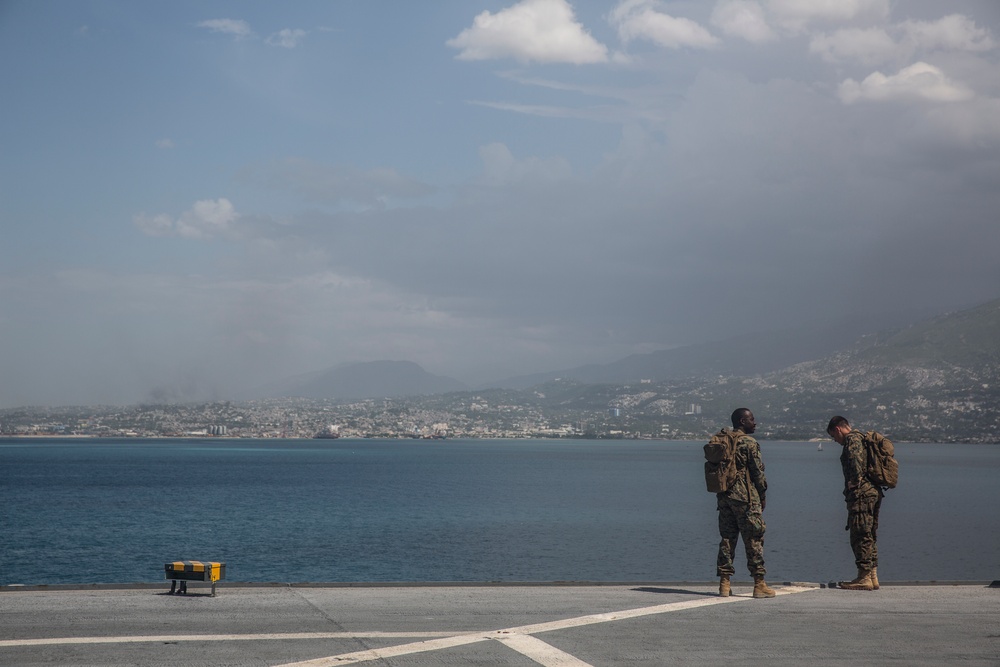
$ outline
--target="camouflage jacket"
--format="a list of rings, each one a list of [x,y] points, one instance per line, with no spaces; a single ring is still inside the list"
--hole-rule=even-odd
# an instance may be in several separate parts
[[[867,477],[867,450],[862,433],[855,428],[845,438],[840,459],[842,466],[845,481],[844,496],[849,508],[861,501],[870,501],[878,498],[880,492]]]
[[[724,494],[718,494],[732,501],[763,505],[767,488],[764,465],[759,445],[755,439],[739,430],[734,430],[737,437],[735,458],[737,470],[737,478],[732,487]]]

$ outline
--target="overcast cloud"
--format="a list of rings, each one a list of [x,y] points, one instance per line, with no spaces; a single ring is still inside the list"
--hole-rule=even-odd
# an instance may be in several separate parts
[[[0,270],[0,406],[229,397],[239,388],[344,362],[402,358],[473,384],[514,375],[615,360],[631,353],[845,318],[856,319],[860,333],[921,313],[934,314],[1000,297],[1000,5],[993,0],[769,0],[570,2],[563,0],[397,3],[390,14],[373,2],[151,3],[41,0],[0,4],[0,83],[6,106],[0,136],[0,207],[5,251]]]

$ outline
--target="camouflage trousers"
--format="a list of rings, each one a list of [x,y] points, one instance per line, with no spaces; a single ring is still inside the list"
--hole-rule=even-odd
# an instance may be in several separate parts
[[[856,564],[859,569],[869,570],[878,566],[877,534],[879,513],[882,497],[875,499],[864,499],[855,501],[848,506],[848,522],[846,528],[849,532],[851,547],[855,557]]]
[[[763,576],[766,574],[763,553],[763,536],[765,532],[765,525],[762,515],[762,507],[757,503],[749,503],[731,501],[724,497],[719,497],[718,502],[720,542],[717,560],[717,576],[732,576],[735,572],[733,556],[739,536],[743,538],[749,572],[754,576]]]

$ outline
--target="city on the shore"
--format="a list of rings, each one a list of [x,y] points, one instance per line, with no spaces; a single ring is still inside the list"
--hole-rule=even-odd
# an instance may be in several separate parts
[[[876,428],[899,441],[1000,443],[1000,412],[994,407],[992,386],[957,397],[950,392],[873,397],[867,393],[816,393],[764,384],[759,380],[718,379],[713,383],[674,384],[645,382],[631,385],[588,385],[561,379],[525,390],[496,389],[409,397],[338,401],[330,399],[285,398],[174,404],[142,404],[127,406],[26,407],[0,410],[0,437],[255,438],[568,438],[702,440],[726,424],[734,406],[748,405],[758,416],[758,439],[799,440],[826,439],[822,428],[832,412],[849,414],[860,427]]]

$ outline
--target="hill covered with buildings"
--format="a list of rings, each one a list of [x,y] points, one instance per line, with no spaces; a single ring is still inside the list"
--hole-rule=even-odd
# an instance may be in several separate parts
[[[944,315],[895,331],[866,334],[838,351],[766,372],[729,373],[702,345],[691,354],[715,359],[712,363],[682,367],[666,376],[640,378],[627,382],[586,382],[573,372],[564,377],[539,377],[539,382],[524,388],[496,388],[346,400],[321,395],[198,404],[13,409],[0,411],[0,436],[20,435],[306,437],[335,425],[341,437],[561,437],[703,439],[727,421],[734,407],[750,407],[759,420],[758,439],[804,440],[825,437],[825,425],[833,414],[844,414],[858,427],[875,428],[899,441],[1000,443],[1000,299],[972,309]],[[752,340],[730,344],[744,356],[753,355]],[[391,383],[382,364],[380,383]],[[683,358],[682,348],[671,352],[670,359]],[[407,365],[409,376],[427,379]],[[789,354],[801,356],[805,345]]]

